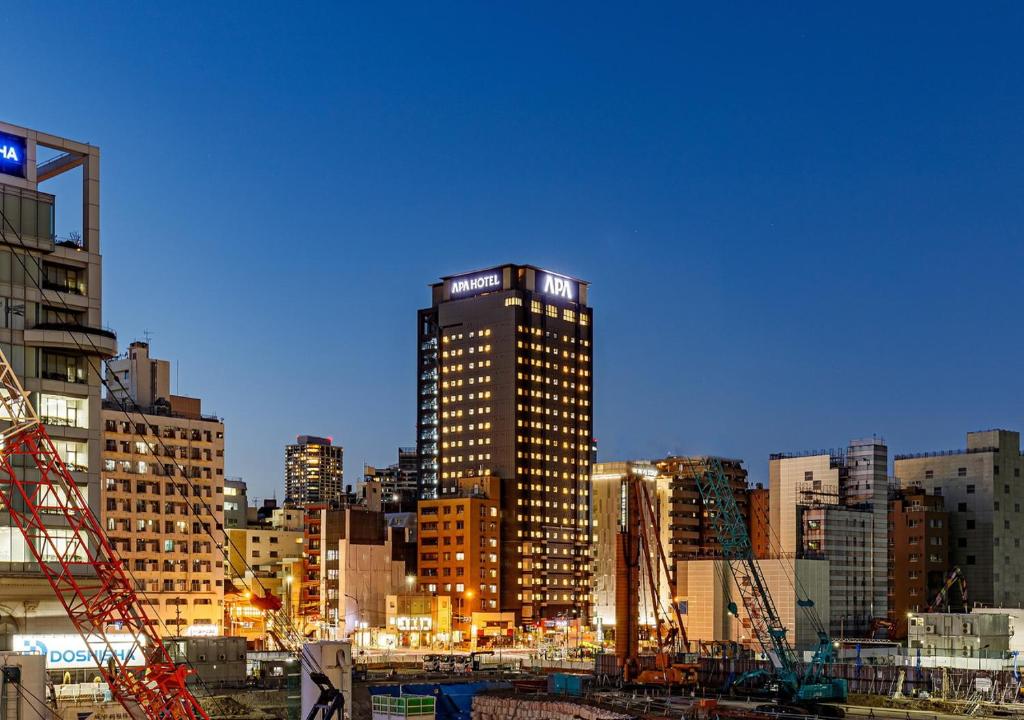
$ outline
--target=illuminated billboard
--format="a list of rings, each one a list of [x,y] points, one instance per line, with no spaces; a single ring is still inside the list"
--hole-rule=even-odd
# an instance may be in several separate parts
[[[26,142],[24,138],[0,132],[0,173],[24,178],[26,169]]]
[[[502,289],[502,269],[493,269],[456,277],[449,280],[449,293],[451,298],[459,298],[468,297],[482,293]]]

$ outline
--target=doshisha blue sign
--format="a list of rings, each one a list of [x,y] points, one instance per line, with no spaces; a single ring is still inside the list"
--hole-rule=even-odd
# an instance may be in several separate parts
[[[0,132],[0,173],[21,177],[25,177],[26,159],[26,139]]]
[[[501,289],[502,284],[501,269],[480,272],[451,279],[449,287],[450,296],[454,298],[459,297],[466,297],[489,291]]]

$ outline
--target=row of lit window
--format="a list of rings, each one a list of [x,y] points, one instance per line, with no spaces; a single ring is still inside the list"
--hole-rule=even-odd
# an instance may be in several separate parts
[[[558,493],[560,490],[562,494],[571,494],[572,490],[568,487],[559,488],[555,486],[536,484],[526,484],[521,482],[517,483],[517,490],[526,490],[543,491],[549,493]],[[578,495],[585,497],[589,495],[589,489],[585,487],[578,489]]]
[[[517,435],[517,443],[526,444],[526,443],[552,447],[565,447],[567,441],[550,438],[546,439],[534,436]],[[579,446],[582,449],[587,446],[582,441]],[[581,432],[581,436],[587,434]]]
[[[525,358],[521,356],[517,356],[517,363],[532,366],[539,368],[543,368],[556,371],[561,370],[563,375],[577,375],[581,377],[590,377],[591,373],[587,368],[581,368],[577,371],[568,365],[559,366],[557,362],[553,364],[549,361],[543,361],[539,359]],[[524,379],[524,374],[520,372],[517,375],[518,379]],[[529,376],[529,379],[534,379],[534,376]]]
[[[575,360],[577,357],[576,351],[571,351],[567,349],[561,349],[539,343],[531,343],[517,340],[517,348],[522,349],[526,349],[537,352],[543,352],[558,356],[560,353],[562,358]],[[588,363],[590,359],[589,355],[580,353],[579,358],[580,362]]]
[[[531,428],[537,430],[543,430],[553,432],[557,432],[570,433],[574,432],[573,426],[567,425],[560,426],[556,424],[546,423],[539,421],[526,421],[521,418],[517,418],[517,427]],[[581,422],[589,419],[585,416],[581,416]],[[588,433],[580,432],[581,436]]]
[[[491,406],[482,406],[475,408],[462,409],[455,411],[450,411],[450,417],[462,417],[464,412],[468,416],[488,414],[491,413]],[[441,430],[446,433],[462,431],[462,425],[457,426],[445,425]]]
[[[560,399],[562,405],[578,405],[582,408],[590,408],[590,400],[585,397],[576,398],[567,393],[561,394],[554,392],[547,392],[543,393],[539,390],[534,390],[527,392],[520,387],[516,392],[517,395],[522,395],[528,397],[535,397],[539,399],[543,398],[557,404]],[[518,410],[522,410],[521,404]]]
[[[517,515],[517,521],[522,522],[529,522],[538,523],[543,522],[547,524],[558,525],[571,525],[575,524],[581,526],[589,526],[589,521],[586,519],[580,519],[574,522],[571,517],[563,517],[559,518],[552,516],[530,515]],[[518,538],[523,536],[522,531],[518,531]]]
[[[467,337],[471,339],[475,337],[490,337],[493,331],[489,328],[483,328],[476,331],[468,331],[468,333],[452,333],[446,334],[443,338],[443,343],[448,343],[453,340],[462,340]]]
[[[535,541],[555,542],[559,541],[558,533],[554,532],[546,532],[538,530],[526,531],[518,530],[517,537],[523,539],[531,539]],[[584,543],[588,543],[592,541],[588,539],[589,534],[582,534],[578,536],[577,542]],[[546,548],[542,550],[538,548],[535,552],[546,554],[550,554],[551,550]]]
[[[476,446],[490,445],[492,441],[490,437],[482,437],[478,438],[470,438],[464,441],[462,440],[458,440],[442,441],[442,448],[446,449],[467,446],[471,447]]]
[[[519,561],[516,567],[528,573],[534,570],[542,570],[546,568],[550,572],[558,573],[559,571],[570,572],[581,567],[579,566],[589,566],[589,561],[585,560],[573,563],[562,563],[560,567],[558,562],[547,562],[526,560],[524,568],[524,561]]]
[[[442,358],[446,359],[452,357],[462,356],[464,352],[472,355],[476,352],[491,352],[491,344],[483,345],[471,346],[467,348],[454,348],[450,350],[446,350],[442,352]]]
[[[493,424],[489,421],[485,422],[467,424],[468,431],[480,430],[482,431],[491,429],[492,425]],[[463,431],[463,426],[459,425],[460,426],[456,426],[454,431],[459,432]],[[445,414],[444,417],[448,417]]]
[[[453,420],[457,418],[462,418],[464,414],[471,416],[475,414],[485,414],[490,412],[489,406],[479,406],[481,407],[460,408],[456,410],[444,411],[442,413],[442,418],[447,420],[449,419]]]
[[[531,300],[530,308],[533,313],[539,314],[544,313],[547,317],[556,318],[559,316],[559,307],[549,304],[543,304],[537,300]],[[566,308],[562,308],[561,316],[564,321],[576,323],[577,319],[577,313],[573,310]],[[579,314],[579,323],[584,326],[589,325],[589,314],[581,312]],[[521,301],[509,303],[506,299],[506,306],[515,305],[521,305]]]
[[[522,498],[517,498],[517,505],[521,506],[525,505],[529,506],[538,507],[542,506],[546,508],[559,509],[559,503],[556,501],[533,499],[525,500]],[[585,513],[588,512],[588,505],[581,503],[579,506],[575,503],[562,502],[561,507],[562,510]]]
[[[560,598],[558,593],[548,593],[534,592],[531,597],[523,597],[524,593],[517,594],[517,599],[526,602],[553,601],[563,600],[564,601],[570,601],[574,598],[568,593],[562,593]],[[577,594],[577,601],[581,603],[586,602],[588,594],[581,595]],[[524,594],[529,596],[529,593]]]
[[[546,330],[539,327],[525,327],[522,325],[517,325],[517,331],[522,334],[531,335],[538,337],[544,337],[556,340],[560,340],[565,343],[570,344],[576,344],[578,339],[572,336],[564,335],[559,336],[559,334],[550,330]],[[579,342],[585,346],[589,346],[589,340],[580,337]]]
[[[576,420],[577,416],[575,412],[554,408],[532,405],[534,406],[524,406],[520,404],[516,406],[519,412],[528,412],[540,415],[544,415],[564,418],[567,420]],[[580,413],[579,419],[584,423],[590,420],[589,415]]]
[[[458,394],[453,394],[449,396],[442,396],[442,403],[450,403],[461,402],[465,399],[469,400],[488,399],[492,397],[492,391],[487,391],[473,392],[466,395]]]
[[[547,556],[560,554],[571,555],[573,551],[569,547],[565,546],[560,548],[556,545],[551,545],[537,544],[527,541],[517,547],[517,552],[522,555],[538,554]],[[577,541],[587,541],[587,535],[578,535]],[[579,550],[581,556],[586,555],[590,550],[586,548]],[[569,541],[572,539],[569,535],[563,533],[562,540]],[[547,539],[558,541],[557,533],[555,533],[556,537]],[[535,560],[532,562],[539,562]]]
[[[486,467],[482,468],[476,469],[472,471],[463,471],[463,470],[447,472],[442,472],[442,479],[457,479],[465,477],[470,477],[487,476],[491,474],[491,469]]]
[[[466,456],[465,461],[470,462],[484,460],[488,460],[492,457],[490,453],[482,453],[478,455],[469,454],[471,455]],[[460,455],[458,456],[446,456],[441,458],[442,464],[452,464],[464,462],[464,456]]]
[[[446,380],[442,382],[442,388],[447,389],[449,388],[460,387],[465,383],[472,385],[477,383],[480,384],[491,381],[491,376],[479,376],[462,379],[458,379]]]
[[[534,578],[531,576],[517,576],[517,584],[520,585],[549,588],[556,587],[589,586],[589,579],[575,578]]]
[[[463,432],[464,425],[445,425],[442,429],[443,434],[449,435]],[[484,443],[485,438],[480,438],[480,442],[485,444],[491,444],[489,439]],[[489,427],[490,423],[480,423],[482,431],[485,424]],[[468,415],[474,415],[471,408]],[[483,410],[482,409],[478,411],[482,414]],[[472,431],[472,426],[470,426],[470,431]],[[455,442],[453,440],[449,442]],[[488,407],[488,412],[490,411]]]
[[[557,470],[543,470],[539,468],[529,468],[517,467],[518,476],[530,476],[547,477],[555,479],[559,479],[559,474]],[[566,480],[576,480],[576,474],[564,471],[561,474],[561,479]],[[585,478],[587,477],[584,473],[581,477]]]
[[[547,456],[542,460],[538,452],[529,454],[536,457],[522,458],[523,453],[521,451],[517,453],[518,459],[533,460],[537,462],[544,462],[550,464],[560,464],[566,466],[577,466],[584,469],[588,464],[588,460],[585,459],[579,460],[569,457]]]
[[[517,389],[517,395],[541,398],[551,394],[540,390],[526,390],[521,387]],[[549,384],[559,387],[559,380],[556,378],[545,378],[541,376],[530,376],[530,380],[537,382]],[[562,380],[560,387],[573,390],[577,388],[576,383],[572,383],[567,380]],[[581,394],[590,387],[581,384],[580,388]],[[585,398],[580,398],[580,404],[585,404]]]
[[[517,451],[517,458],[522,459],[549,462],[560,462],[564,464],[571,464],[577,462],[576,458],[565,456],[560,457],[556,455],[546,454],[538,452],[529,452]],[[581,464],[587,464],[585,462]]]

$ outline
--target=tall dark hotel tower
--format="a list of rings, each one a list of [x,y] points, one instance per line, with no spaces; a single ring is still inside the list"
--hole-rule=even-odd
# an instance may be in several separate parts
[[[500,477],[501,611],[515,611],[521,624],[531,625],[550,618],[586,618],[590,605],[590,451],[592,435],[592,310],[587,304],[588,284],[580,280],[527,265],[509,265],[448,277],[432,285],[432,306],[418,312],[418,446],[421,498],[452,496],[460,491],[460,479],[488,476]]]

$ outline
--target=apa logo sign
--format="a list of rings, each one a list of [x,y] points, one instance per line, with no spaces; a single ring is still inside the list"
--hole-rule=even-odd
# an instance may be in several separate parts
[[[575,300],[574,282],[565,278],[549,274],[545,274],[542,278],[541,286],[542,290],[545,294],[553,295],[568,300]]]
[[[26,157],[26,150],[25,139],[4,133],[0,133],[0,173],[21,177],[25,177]]]

